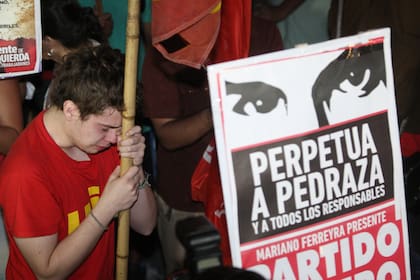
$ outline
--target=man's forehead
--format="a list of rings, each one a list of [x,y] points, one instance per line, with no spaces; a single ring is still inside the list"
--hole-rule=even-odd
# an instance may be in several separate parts
[[[104,126],[111,128],[120,128],[122,124],[122,114],[117,109],[113,108],[106,108],[106,109],[101,112],[103,113],[89,115],[86,120],[88,121],[89,120]]]

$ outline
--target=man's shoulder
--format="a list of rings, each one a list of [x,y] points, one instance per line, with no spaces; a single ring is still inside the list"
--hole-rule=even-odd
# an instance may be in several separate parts
[[[27,174],[37,169],[42,165],[40,153],[39,149],[35,146],[31,145],[31,141],[23,141],[26,139],[22,137],[20,141],[15,143],[3,162],[2,167],[0,171],[0,176],[13,174]]]

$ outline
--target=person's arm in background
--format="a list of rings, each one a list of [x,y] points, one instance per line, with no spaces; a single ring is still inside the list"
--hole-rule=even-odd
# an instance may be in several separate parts
[[[169,150],[173,150],[187,146],[197,141],[211,131],[213,128],[212,114],[210,108],[208,108],[186,118],[179,119],[171,118],[152,118],[151,120],[161,145]],[[282,40],[279,32],[274,23],[267,20],[254,18],[251,31],[251,37],[250,56],[281,50],[283,47]],[[155,71],[153,74],[158,75]]]
[[[113,31],[114,22],[113,21],[112,14],[110,13],[104,13],[103,11],[99,11],[95,5],[94,10],[94,12],[98,19],[103,31],[105,41],[109,41],[108,40],[111,35]]]
[[[11,146],[16,139],[23,128],[23,123],[22,100],[19,84],[17,79],[7,79],[5,80],[0,80],[0,154],[7,154]]]
[[[278,22],[283,20],[290,14],[300,6],[305,0],[284,0],[280,5],[276,6],[269,5],[266,0],[255,1],[254,12],[253,10],[254,15],[271,21]]]
[[[169,150],[173,150],[187,146],[195,142],[209,132],[213,127],[212,117],[210,107],[196,114],[186,118],[181,119],[161,118],[151,118],[152,122],[160,142],[162,146]]]
[[[90,7],[92,8],[94,13],[97,17],[102,28],[104,39],[107,42],[113,31],[114,23],[112,14],[108,12],[104,12],[103,1],[99,0],[79,0],[80,5],[83,7]]]
[[[185,83],[185,80],[192,80],[201,85],[204,81],[206,72],[188,69],[184,66],[170,62],[162,57],[160,53],[154,48],[149,48],[146,54],[143,68],[142,81],[144,97],[142,106],[145,116],[149,118],[152,123],[155,133],[160,145],[169,150],[174,150],[182,148],[192,144],[199,140],[213,129],[212,117],[210,107],[208,92],[197,92],[205,89],[203,88],[197,89],[195,100],[189,105],[183,106],[197,106],[200,102],[199,109],[193,110],[189,107],[190,114],[185,114],[181,117],[182,105],[181,98],[187,98],[186,96],[181,97],[180,90],[180,84]]]

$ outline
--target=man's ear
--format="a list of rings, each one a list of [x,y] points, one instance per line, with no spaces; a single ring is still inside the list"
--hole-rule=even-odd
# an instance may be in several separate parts
[[[75,120],[80,119],[80,111],[78,107],[74,102],[70,100],[66,100],[63,104],[63,112],[66,119],[71,120]]]

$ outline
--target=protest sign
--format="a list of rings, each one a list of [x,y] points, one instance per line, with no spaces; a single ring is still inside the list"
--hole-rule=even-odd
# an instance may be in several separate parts
[[[392,71],[389,29],[380,29],[353,36],[302,47],[209,66],[208,73],[217,149],[233,265],[259,272],[268,279],[409,279],[408,240],[402,167]]]
[[[42,48],[41,50],[42,37],[40,15],[40,4],[39,0],[9,0],[7,1],[0,1],[0,78],[4,78],[29,74],[40,72],[41,70]]]

